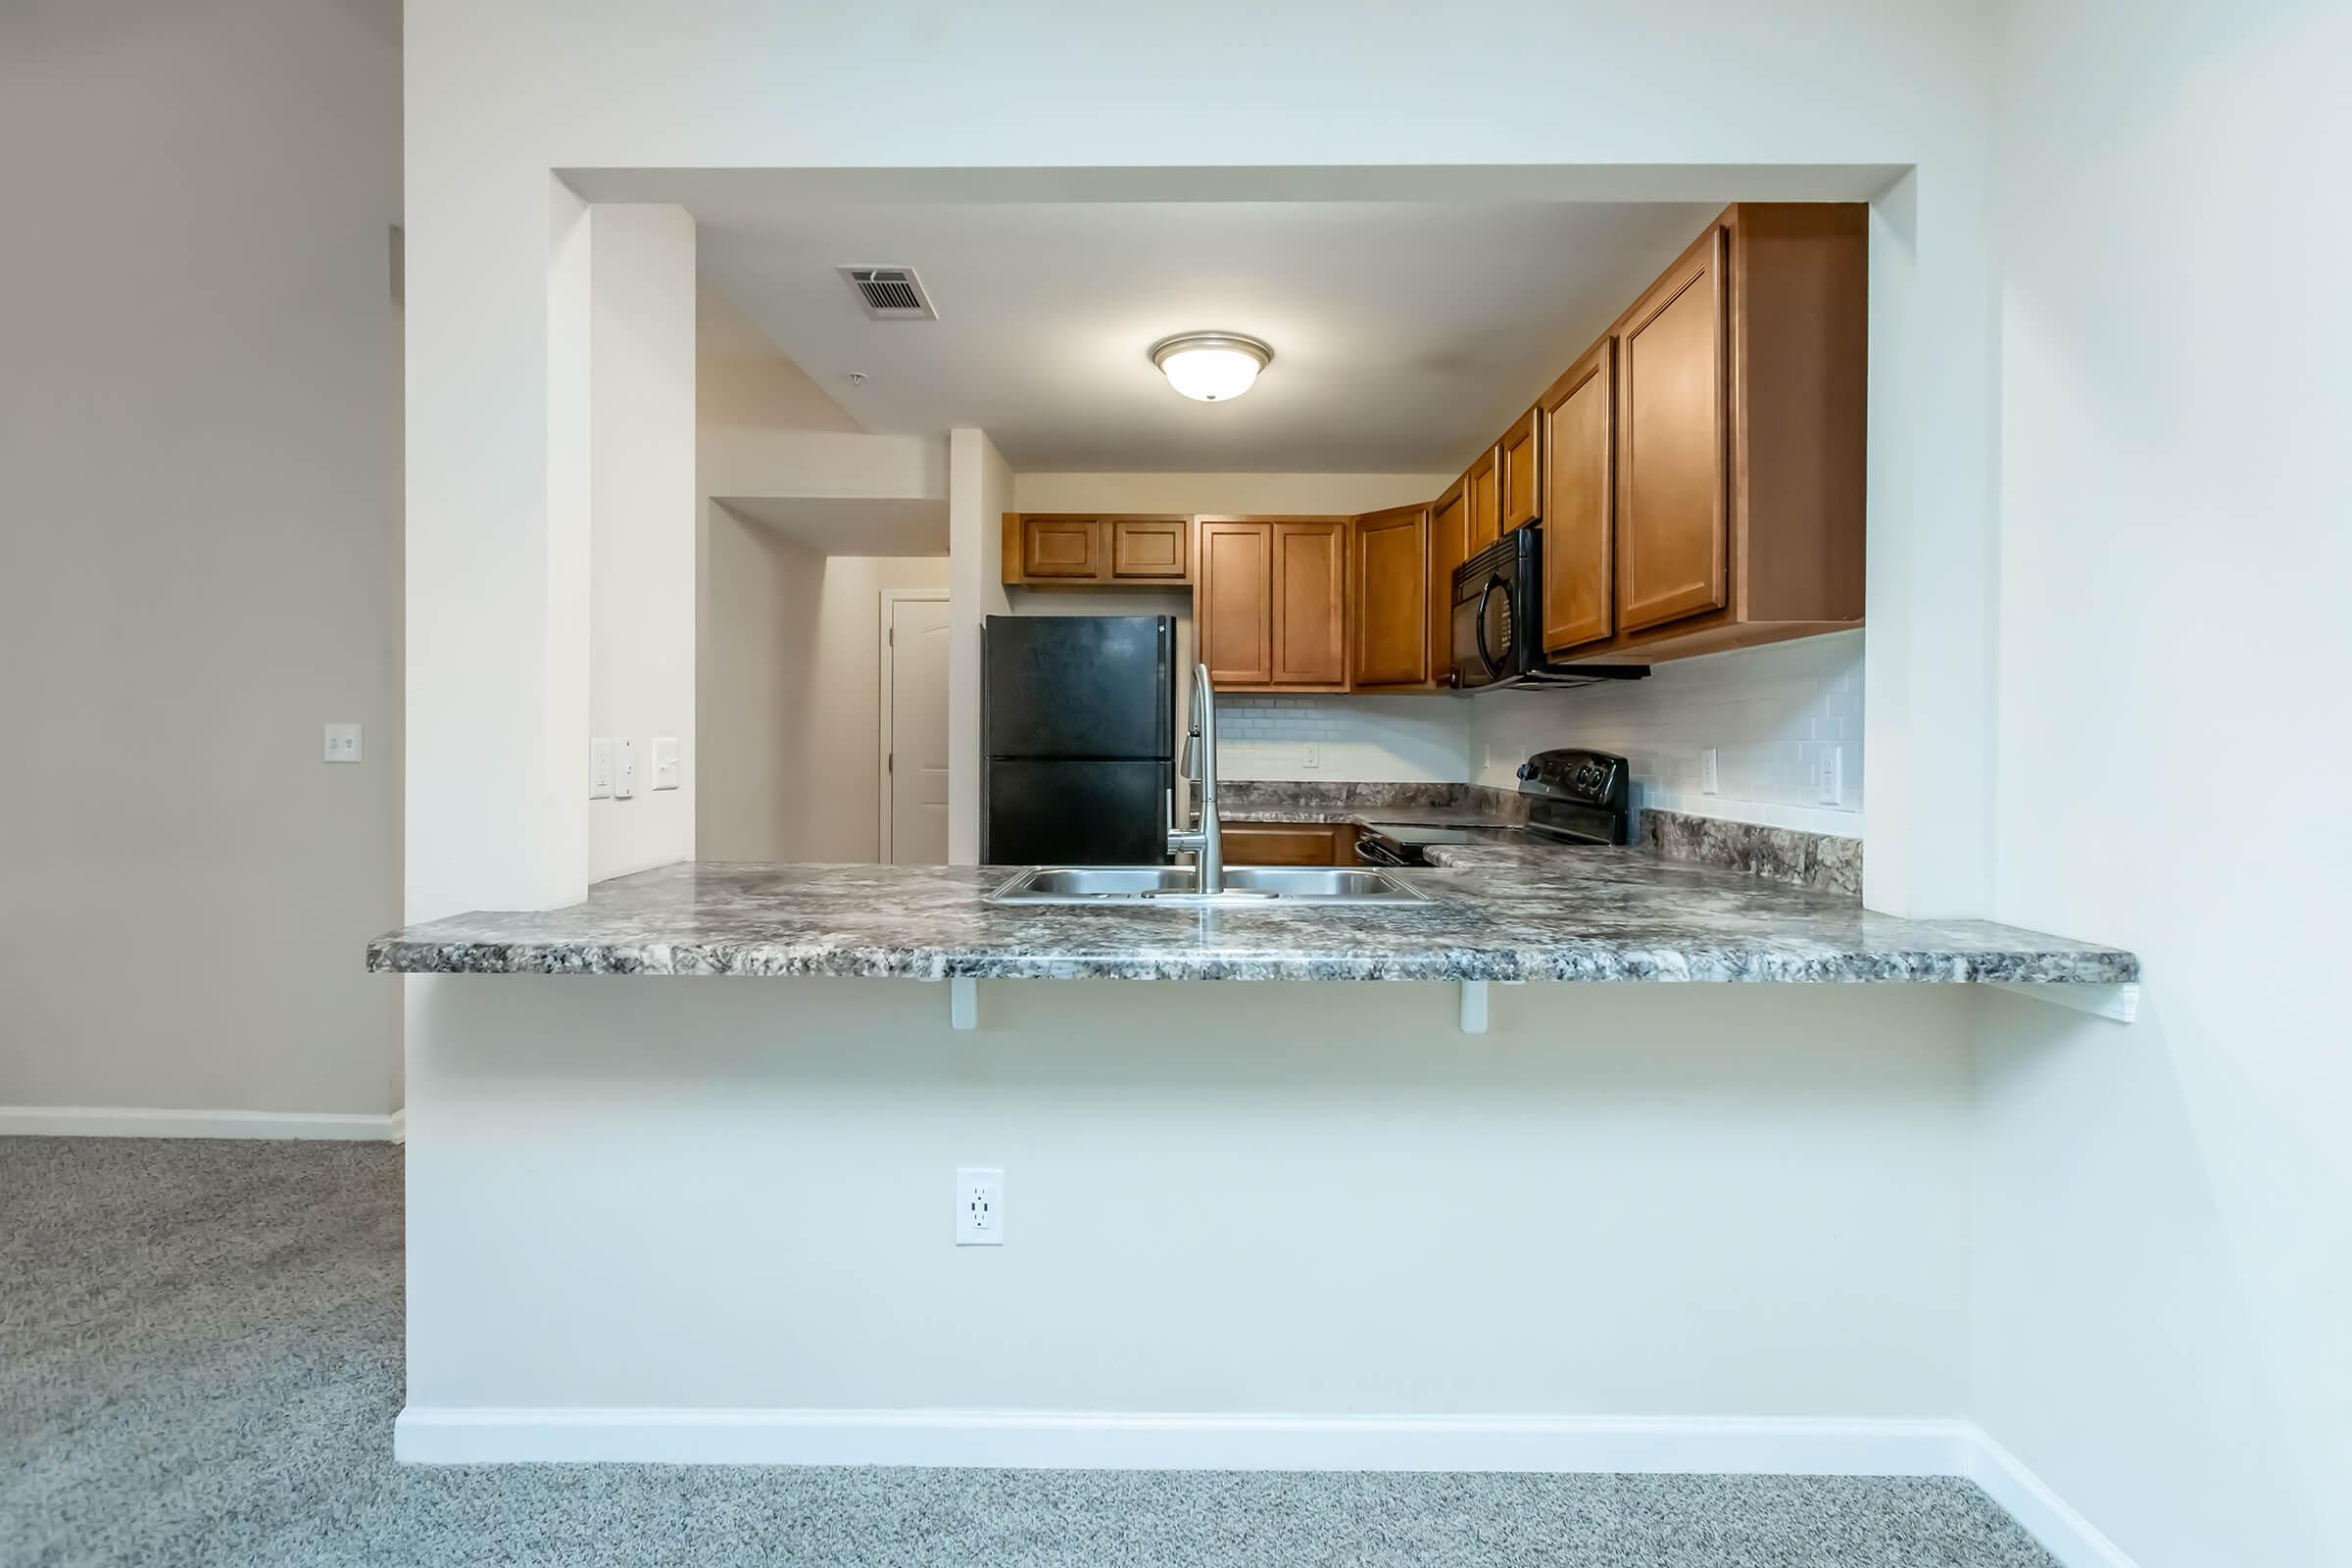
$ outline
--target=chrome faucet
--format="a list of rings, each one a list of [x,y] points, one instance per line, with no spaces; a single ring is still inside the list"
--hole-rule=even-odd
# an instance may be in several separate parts
[[[1221,835],[1216,797],[1215,721],[1213,692],[1205,663],[1197,663],[1193,677],[1190,724],[1182,761],[1183,775],[1197,782],[1197,826],[1180,830],[1174,824],[1172,789],[1165,803],[1167,850],[1172,854],[1188,851],[1194,854],[1198,892],[1204,895],[1224,892]]]

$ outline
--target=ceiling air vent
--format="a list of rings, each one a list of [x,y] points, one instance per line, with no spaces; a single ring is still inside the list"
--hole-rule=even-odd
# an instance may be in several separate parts
[[[873,319],[937,319],[936,312],[911,267],[843,267],[838,270],[858,294],[866,315]]]

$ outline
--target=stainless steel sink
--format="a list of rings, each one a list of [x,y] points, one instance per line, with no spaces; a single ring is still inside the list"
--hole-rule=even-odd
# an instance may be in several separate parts
[[[1265,907],[1269,906],[1396,905],[1425,902],[1425,895],[1384,871],[1350,868],[1228,866],[1222,892],[1200,894],[1192,868],[1180,866],[1135,866],[1131,867],[1039,867],[1018,873],[987,896],[985,902],[997,905],[1056,905],[1089,906],[1110,904],[1180,906]]]

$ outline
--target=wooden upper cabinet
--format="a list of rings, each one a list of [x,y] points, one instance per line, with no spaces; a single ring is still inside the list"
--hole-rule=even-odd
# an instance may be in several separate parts
[[[1343,686],[1347,679],[1347,518],[1272,523],[1273,684]]]
[[[1532,408],[1505,432],[1496,448],[1499,466],[1500,528],[1507,531],[1533,522],[1542,514],[1541,472],[1540,456],[1544,444],[1538,409]]]
[[[1044,588],[1098,585],[1181,586],[1191,581],[1193,518],[1180,514],[1110,516],[1005,513],[1003,517],[1002,580],[1005,585]]]
[[[1536,406],[1544,469],[1540,503],[1544,584],[1543,647],[1547,654],[1557,654],[1606,638],[1613,630],[1615,339],[1606,336],[1553,384]]]
[[[1618,603],[1620,624],[1629,632],[1726,607],[1729,595],[1729,378],[1727,372],[1727,229],[1718,222],[1637,304],[1619,327]]]
[[[1429,575],[1429,651],[1434,680],[1443,685],[1451,681],[1451,617],[1453,573],[1468,558],[1468,504],[1465,484],[1458,479],[1430,509]]]
[[[1272,532],[1269,524],[1242,521],[1202,521],[1198,530],[1199,569],[1195,587],[1197,658],[1207,666],[1213,686],[1263,685],[1274,680]]]
[[[1467,553],[1473,555],[1499,539],[1502,526],[1499,446],[1483,453],[1465,473],[1462,480],[1468,509]]]
[[[1349,681],[1355,687],[1418,686],[1429,682],[1428,651],[1432,620],[1428,611],[1431,576],[1428,555],[1430,508],[1415,506],[1367,514],[1355,520],[1348,595],[1351,619]]]
[[[1020,570],[1024,579],[1100,580],[1105,575],[1102,536],[1097,519],[1091,517],[1023,516],[1020,527]]]
[[[1108,535],[1108,577],[1113,581],[1180,583],[1189,579],[1188,545],[1192,529],[1188,518],[1133,518],[1119,517],[1106,520]]]

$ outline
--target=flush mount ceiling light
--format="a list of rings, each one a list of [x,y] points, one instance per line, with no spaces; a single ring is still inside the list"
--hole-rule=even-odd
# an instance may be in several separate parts
[[[1246,393],[1274,356],[1272,349],[1262,341],[1244,335],[1220,332],[1190,332],[1167,338],[1153,345],[1149,356],[1178,393],[1200,401],[1226,401]]]

